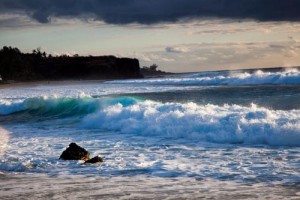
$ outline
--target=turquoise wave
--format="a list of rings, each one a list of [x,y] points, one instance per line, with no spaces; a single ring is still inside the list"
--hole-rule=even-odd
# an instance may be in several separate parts
[[[83,115],[94,112],[98,110],[111,105],[120,104],[125,107],[136,103],[142,99],[133,97],[124,96],[122,97],[103,97],[99,98],[87,97],[62,97],[58,98],[52,97],[41,97],[29,98],[22,101],[10,102],[0,102],[0,115],[5,116],[15,114],[29,114],[33,116],[58,116]]]

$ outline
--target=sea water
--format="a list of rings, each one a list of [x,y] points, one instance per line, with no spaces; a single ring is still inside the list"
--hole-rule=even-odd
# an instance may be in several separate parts
[[[285,199],[300,199],[300,72],[296,69],[262,71],[261,70],[249,71],[248,70],[194,73],[170,75],[162,77],[131,80],[100,81],[39,84],[0,88],[0,199],[27,198],[46,198],[55,199],[94,198],[151,199],[174,198],[191,199],[203,197],[215,199],[254,199],[258,198]],[[89,150],[92,156],[99,155],[105,159],[103,164],[85,164],[81,161],[59,161],[60,154],[72,141]]]

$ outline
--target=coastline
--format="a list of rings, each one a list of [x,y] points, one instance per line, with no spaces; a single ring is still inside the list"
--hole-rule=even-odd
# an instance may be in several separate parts
[[[297,186],[270,185],[259,183],[248,184],[230,181],[219,181],[212,179],[199,179],[190,177],[174,178],[151,177],[143,176],[135,176],[131,177],[121,176],[111,176],[107,177],[103,176],[63,175],[58,175],[51,176],[43,174],[32,174],[28,175],[20,174],[0,174],[0,194],[1,199],[26,199],[30,198],[49,199],[59,199],[63,198],[68,199],[86,198],[91,199],[194,199],[199,198],[222,199],[275,199],[284,199],[299,198],[299,192]]]
[[[22,81],[14,81],[0,82],[0,89],[3,89],[19,87],[33,86],[44,85],[65,85],[70,84],[89,83],[102,82],[114,80],[121,80],[118,78],[102,78],[100,79],[74,79],[52,80],[44,80]],[[223,70],[210,71],[188,72],[183,73],[163,72],[159,72],[142,74],[143,78],[136,78],[138,79],[159,78],[163,77],[168,76],[183,74],[203,73],[216,72],[220,72],[229,71],[227,72],[244,70],[244,71],[252,73],[257,70],[261,70],[267,72],[277,72],[292,69],[300,70],[300,66],[295,66],[293,67],[280,67],[249,69],[245,69]],[[136,79],[134,78],[127,78],[130,79]]]
[[[111,80],[115,80],[113,79],[101,79],[97,80],[54,80],[46,81],[48,80],[36,81],[19,81],[8,83],[0,83],[0,89],[18,88],[23,87],[28,87],[28,86],[32,87],[44,85],[53,85],[51,86],[60,85],[76,84],[85,83],[95,83],[99,82],[100,83]]]
[[[234,91],[218,86],[216,90],[207,90],[202,94],[203,87],[186,94],[188,87],[184,86],[174,91],[172,87],[164,92],[154,85],[148,94],[139,95],[145,100],[156,101],[155,103],[133,101],[129,98],[112,98],[102,103],[96,99],[72,99],[68,101],[52,99],[39,101],[30,101],[25,112],[17,112],[19,99],[37,97],[54,93],[62,96],[78,89],[87,94],[92,90],[96,98],[103,94],[103,90],[111,92],[117,89],[114,94],[123,94],[128,90],[138,97],[140,91],[144,92],[146,87],[135,84],[126,85],[111,83],[100,84],[102,80],[62,80],[58,81],[44,81],[22,82],[7,84],[8,88],[0,91],[2,97],[13,103],[4,109],[13,114],[3,117],[3,126],[11,133],[5,151],[0,168],[0,199],[74,199],[78,198],[101,199],[191,199],[199,198],[216,199],[299,199],[299,182],[296,175],[298,171],[298,153],[297,132],[298,112],[292,109],[299,109],[298,98],[300,89],[287,91],[274,85],[270,91],[274,93],[269,99],[270,92],[259,89],[252,93],[253,88],[242,87]],[[79,141],[96,155],[103,155],[106,160],[103,165],[90,165],[84,166],[76,162],[63,162],[58,159],[59,152],[71,141]],[[271,110],[271,98],[284,97],[275,104],[284,105],[280,102],[294,102],[294,107],[284,110],[280,107],[276,110]],[[270,103],[264,108],[253,106],[249,107],[248,103],[257,99]],[[239,123],[246,117],[250,120],[256,120],[256,124]],[[207,98],[203,101],[216,105],[197,105],[201,98]],[[243,129],[234,136],[235,130],[240,124]],[[207,137],[207,130],[213,130],[208,140],[202,139]],[[271,127],[275,117],[281,122]],[[166,115],[154,124],[152,120]],[[88,88],[83,84],[94,82]],[[148,117],[143,117],[140,113],[147,113]],[[285,129],[285,124],[289,124],[290,129]],[[146,80],[151,85],[152,80]],[[216,76],[213,72],[210,77]],[[42,106],[36,107],[35,103]],[[232,99],[228,99],[229,93]],[[220,100],[220,104],[214,103]],[[254,78],[259,75],[253,74]]]
[[[62,85],[71,84],[84,83],[82,82],[89,83],[102,82],[114,80],[120,80],[120,78],[101,78],[99,79],[73,79],[51,80],[43,80],[21,81],[14,81],[16,80],[8,81],[2,81],[2,83],[0,79],[0,89],[9,88],[28,86],[47,85],[57,85],[64,84]],[[293,67],[281,67],[263,68],[245,69],[223,70],[219,70],[191,72],[183,72],[179,73],[169,72],[156,73],[148,74],[142,74],[143,76],[142,78],[135,78],[137,79],[159,78],[167,76],[185,74],[202,73],[219,72],[229,71],[228,72],[234,71],[238,71],[243,70],[252,73],[257,70],[261,70],[267,72],[277,72],[286,70],[291,69],[295,69],[300,70],[300,66],[295,66]],[[134,78],[128,78],[129,79],[136,79]],[[125,79],[123,80],[127,80],[127,78],[123,78]]]
[[[60,85],[76,84],[87,83],[102,83],[106,81],[121,80],[118,78],[108,78],[106,79],[79,79],[81,80],[75,79],[53,80],[47,80],[27,81],[18,81],[4,82],[0,82],[0,89],[16,88],[25,87],[31,86],[31,87],[43,85],[53,85],[51,86]],[[143,75],[143,78],[138,78],[136,79],[153,78],[157,78],[166,76],[171,75],[178,74],[176,73],[165,73],[165,74],[145,75]],[[127,78],[129,79],[125,79],[123,80],[133,79],[135,78]]]

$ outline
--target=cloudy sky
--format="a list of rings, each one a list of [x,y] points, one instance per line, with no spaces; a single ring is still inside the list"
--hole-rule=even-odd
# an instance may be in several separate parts
[[[24,52],[30,52],[38,47],[51,54],[112,55],[138,58],[143,66],[148,66],[154,63],[158,64],[160,69],[175,72],[183,72],[230,69],[252,68],[282,66],[300,66],[300,0],[294,0],[144,0],[0,0],[0,45],[17,47]]]

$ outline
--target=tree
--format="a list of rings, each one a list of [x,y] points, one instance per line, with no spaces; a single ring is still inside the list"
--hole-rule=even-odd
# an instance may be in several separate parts
[[[151,71],[157,71],[158,65],[154,64],[149,67]]]
[[[43,53],[41,51],[41,47],[37,47],[39,48],[33,50],[32,53],[38,57],[38,58],[42,58],[43,57]],[[46,54],[46,53],[45,52],[45,54]]]

